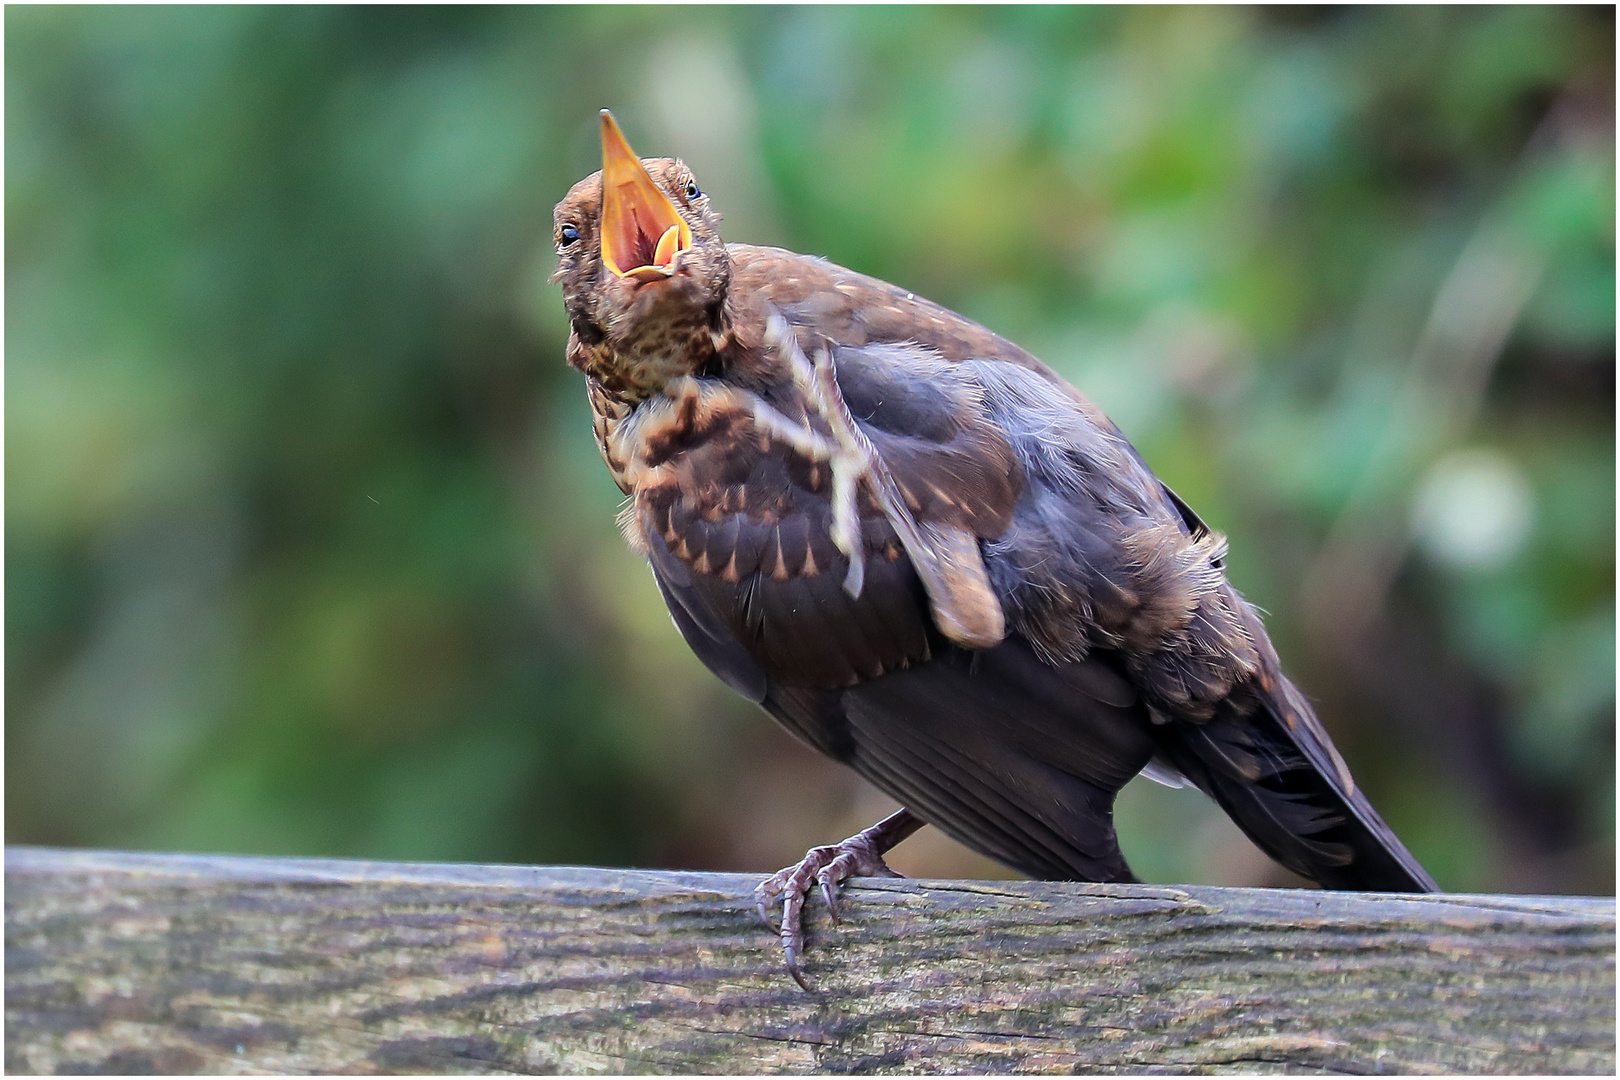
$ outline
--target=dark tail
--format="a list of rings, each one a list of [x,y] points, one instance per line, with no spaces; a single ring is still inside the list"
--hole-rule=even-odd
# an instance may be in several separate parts
[[[1272,662],[1267,673],[1223,704],[1209,721],[1156,724],[1154,732],[1166,760],[1219,804],[1260,848],[1287,868],[1330,889],[1363,891],[1438,892],[1439,887],[1390,829],[1359,789],[1310,707]]]

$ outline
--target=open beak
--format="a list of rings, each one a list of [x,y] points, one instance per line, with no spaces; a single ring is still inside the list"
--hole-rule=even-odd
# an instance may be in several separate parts
[[[692,232],[671,201],[646,172],[608,110],[601,111],[601,132],[603,152],[603,194],[600,232],[604,265],[616,276],[650,280],[674,273],[674,257],[692,246]]]

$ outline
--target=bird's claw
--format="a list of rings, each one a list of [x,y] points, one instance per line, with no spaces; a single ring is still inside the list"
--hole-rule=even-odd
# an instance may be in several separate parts
[[[868,830],[839,843],[810,849],[799,863],[783,869],[761,882],[755,891],[755,909],[763,920],[780,938],[788,972],[803,989],[811,990],[800,966],[800,958],[804,948],[802,913],[808,894],[817,884],[835,923],[840,922],[836,901],[842,882],[853,876],[899,877],[897,873],[886,865]],[[782,915],[780,924],[773,924],[768,913],[780,899]]]
[[[813,992],[803,974],[798,962],[795,947],[791,944],[786,944],[784,948],[786,966],[789,973],[802,989],[808,992]]]

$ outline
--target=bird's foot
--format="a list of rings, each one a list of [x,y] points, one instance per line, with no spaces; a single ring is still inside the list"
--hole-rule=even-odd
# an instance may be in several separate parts
[[[883,855],[922,826],[923,822],[902,809],[879,823],[839,843],[810,849],[799,863],[782,869],[759,884],[755,891],[755,907],[762,921],[780,936],[788,972],[803,989],[810,990],[799,963],[803,951],[802,910],[812,886],[818,884],[834,922],[838,922],[837,897],[841,884],[850,877],[901,877],[885,863]],[[780,899],[782,907],[780,924],[773,923],[770,913]]]
[[[761,883],[755,890],[756,909],[766,925],[779,934],[789,974],[806,990],[810,989],[798,962],[803,950],[802,909],[812,885],[818,884],[835,923],[839,921],[836,900],[840,886],[846,879],[856,876],[899,877],[872,848],[857,836],[837,844],[811,848],[799,863],[781,870]],[[781,903],[780,926],[772,922],[771,914],[779,899]]]

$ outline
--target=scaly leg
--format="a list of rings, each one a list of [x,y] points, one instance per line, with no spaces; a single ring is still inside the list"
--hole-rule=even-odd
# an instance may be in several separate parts
[[[802,908],[813,883],[818,883],[835,923],[838,919],[836,900],[839,886],[845,879],[856,876],[900,877],[884,863],[883,855],[921,828],[924,822],[903,808],[873,826],[837,844],[811,848],[799,863],[785,868],[761,883],[755,890],[756,909],[764,923],[780,936],[789,973],[805,991],[810,990],[798,962],[803,949]],[[783,901],[780,927],[772,923],[769,913],[779,897]]]

